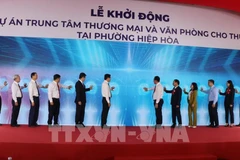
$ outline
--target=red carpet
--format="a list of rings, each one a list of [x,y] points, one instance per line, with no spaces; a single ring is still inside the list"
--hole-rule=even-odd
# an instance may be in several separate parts
[[[11,157],[15,160],[41,160],[45,159],[72,160],[165,160],[215,160],[220,159],[225,160],[239,160],[240,150],[240,128],[236,127],[232,128],[224,128],[226,127],[215,128],[199,127],[196,129],[183,128],[174,130],[167,127],[160,129],[155,132],[154,128],[125,127],[112,127],[110,132],[107,128],[103,130],[98,127],[89,127],[79,130],[72,127],[64,127],[50,128],[57,134],[59,130],[58,137],[54,136],[55,140],[53,143],[52,135],[47,126],[42,126],[35,128],[30,128],[26,126],[22,126],[18,128],[12,128],[6,125],[0,127],[0,160],[6,160],[7,157]],[[60,131],[61,130],[67,130],[67,132]]]

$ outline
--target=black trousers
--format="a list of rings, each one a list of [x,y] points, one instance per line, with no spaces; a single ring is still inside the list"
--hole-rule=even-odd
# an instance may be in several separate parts
[[[54,124],[58,124],[58,119],[60,108],[60,100],[55,98],[53,98],[53,103],[55,104],[51,105],[49,100],[48,103],[48,112],[49,110],[48,119],[48,124],[51,125],[52,123],[53,118],[54,120]]]
[[[109,110],[108,102],[107,102],[105,97],[103,97],[102,100],[102,104],[103,110],[102,108],[101,122],[101,126],[104,126],[107,122],[107,118]]]
[[[16,101],[12,100],[12,114],[11,121],[11,125],[17,125],[17,121],[20,109],[21,105],[22,98],[17,98],[18,106],[15,106],[15,102]]]
[[[83,103],[80,105],[79,106],[77,102],[76,104],[76,108],[75,121],[76,124],[82,124],[84,120],[85,113],[85,109],[86,103]]]
[[[0,95],[0,112],[1,114],[2,104],[2,99]]]
[[[181,112],[180,111],[180,105],[177,109],[176,105],[172,105],[172,121],[173,125],[176,125],[176,117],[178,121],[179,126],[180,125],[182,124]]]
[[[36,125],[37,123],[39,112],[39,107],[40,103],[39,102],[39,97],[33,97],[34,103],[36,105],[32,106],[32,104],[30,100],[30,105],[29,120],[28,125],[31,126]]]
[[[213,103],[213,101],[209,101],[208,107],[210,120],[210,125],[213,125],[218,126],[219,125],[218,114],[218,110],[217,112],[218,106],[218,101],[215,105],[215,107],[212,107]]]
[[[234,106],[230,107],[230,104],[225,104],[225,118],[227,125],[229,122],[229,112],[230,114],[230,123],[233,124],[234,122],[234,116],[233,112]]]
[[[155,108],[156,119],[156,124],[162,124],[162,106],[164,102],[163,99],[161,99],[158,104],[158,108]],[[154,107],[155,107],[156,101],[155,99],[154,102]]]

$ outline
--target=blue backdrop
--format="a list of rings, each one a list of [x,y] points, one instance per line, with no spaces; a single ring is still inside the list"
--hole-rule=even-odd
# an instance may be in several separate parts
[[[110,73],[112,77],[111,85],[117,87],[113,93],[112,104],[109,114],[108,121],[108,125],[126,125],[130,126],[143,125],[155,125],[155,112],[152,102],[152,92],[144,92],[142,87],[149,87],[153,86],[153,78],[156,74],[161,77],[161,83],[169,89],[172,89],[172,81],[176,78],[180,80],[180,87],[189,89],[191,82],[197,82],[200,87],[207,89],[207,79],[215,79],[217,87],[223,91],[225,90],[226,82],[229,79],[233,80],[237,89],[240,82],[238,81],[240,64],[240,51],[236,50],[182,46],[116,42],[87,40],[54,39],[40,38],[30,38],[0,37],[0,83],[6,80],[9,82],[9,86],[2,90],[3,102],[3,108],[1,116],[1,123],[9,123],[11,112],[11,95],[10,88],[14,74],[20,74],[22,78],[21,84],[30,82],[30,73],[36,71],[39,76],[38,82],[45,84],[52,81],[52,77],[56,72],[62,76],[61,83],[74,86],[80,72],[85,72],[87,75],[86,86],[93,84],[95,89],[87,93],[87,101],[85,121],[85,125],[99,125],[102,108],[101,101],[101,84],[105,73]],[[60,119],[60,124],[74,124],[75,112],[75,105],[74,103],[75,93],[74,88],[71,90],[63,90],[62,93]],[[207,96],[199,91],[198,104],[198,125],[206,125],[209,121],[207,106]],[[41,124],[46,124],[48,111],[47,102],[47,90],[42,89],[39,122]],[[29,100],[27,88],[24,91],[24,100],[19,117],[19,123],[27,124],[29,111]],[[171,125],[171,117],[170,94],[164,94],[163,117],[163,121],[164,125]],[[188,125],[187,104],[186,95],[184,95],[182,99],[181,113],[182,111],[183,124]],[[219,109],[220,125],[225,123],[224,116],[225,114],[223,104],[224,96],[219,97]],[[235,122],[239,123],[239,110],[238,95],[236,95],[235,104]]]

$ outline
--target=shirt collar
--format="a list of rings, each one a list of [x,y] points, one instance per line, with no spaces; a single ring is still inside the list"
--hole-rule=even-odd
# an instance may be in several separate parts
[[[15,81],[13,82],[18,85],[19,83]]]
[[[30,80],[35,83],[36,81],[32,79]]]
[[[104,83],[107,83],[108,85],[109,82],[105,80],[104,79]]]
[[[156,85],[156,86],[160,85],[160,83],[159,81]]]
[[[79,79],[79,81],[83,84],[82,80]]]

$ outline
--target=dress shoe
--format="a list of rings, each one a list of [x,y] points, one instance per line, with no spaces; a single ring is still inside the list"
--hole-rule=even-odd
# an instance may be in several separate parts
[[[80,124],[84,127],[86,126],[82,123]]]
[[[52,125],[55,127],[59,127],[61,126],[57,123],[57,124]]]
[[[211,124],[206,127],[213,127],[215,126]]]
[[[76,124],[76,126],[74,127],[79,128],[83,128],[85,127],[81,124]]]
[[[111,127],[106,125],[106,124],[101,127],[104,129],[111,129]]]
[[[20,125],[18,124],[11,124],[11,127],[20,127]]]
[[[157,129],[161,129],[162,127],[162,125],[160,124],[158,124],[154,127]]]
[[[174,123],[171,127],[171,128],[175,128],[176,126]]]
[[[27,125],[31,128],[35,128],[37,126],[33,125]]]

